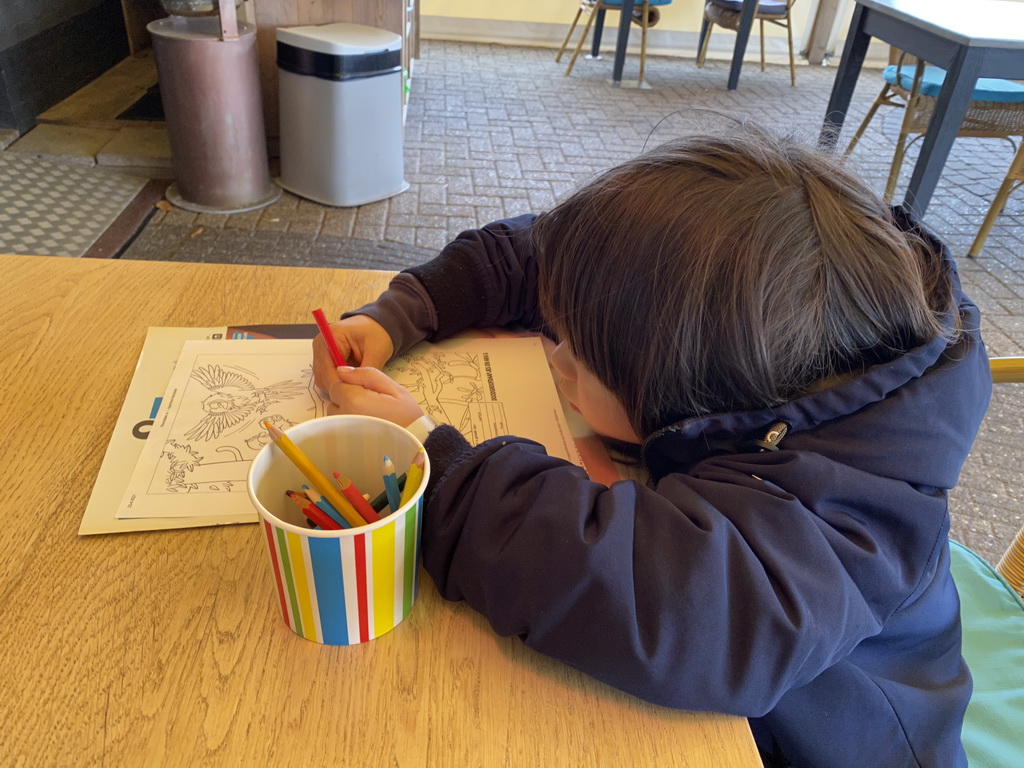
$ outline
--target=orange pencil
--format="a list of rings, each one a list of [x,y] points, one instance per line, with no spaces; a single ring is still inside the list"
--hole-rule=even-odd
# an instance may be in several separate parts
[[[380,517],[370,504],[363,496],[355,485],[346,477],[335,471],[333,475],[340,489],[345,496],[352,504],[359,513],[369,522],[378,521]]]
[[[308,499],[303,492],[299,492],[288,490],[285,493],[296,505],[301,511],[309,500]],[[311,528],[317,528],[319,527],[318,523],[306,516],[307,525]]]
[[[293,491],[288,491],[286,495],[299,507],[303,514],[321,528],[327,530],[338,530],[342,527],[336,523],[331,519],[311,501],[307,498]]]

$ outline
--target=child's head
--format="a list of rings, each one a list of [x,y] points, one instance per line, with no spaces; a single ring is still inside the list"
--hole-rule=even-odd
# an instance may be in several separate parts
[[[640,437],[684,417],[765,407],[801,396],[825,380],[886,361],[944,332],[940,315],[951,307],[951,285],[941,258],[895,225],[884,201],[834,158],[760,128],[735,123],[727,135],[692,136],[669,143],[605,173],[538,220],[535,226],[541,302],[546,318],[580,360],[619,398]]]

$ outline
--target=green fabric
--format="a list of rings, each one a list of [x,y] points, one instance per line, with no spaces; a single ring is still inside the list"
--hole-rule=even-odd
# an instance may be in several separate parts
[[[963,653],[974,680],[974,690],[967,709],[962,738],[971,768],[1021,768],[1024,764],[1024,604],[1016,593],[987,562],[969,549],[951,540],[951,571],[960,596],[963,631]]]

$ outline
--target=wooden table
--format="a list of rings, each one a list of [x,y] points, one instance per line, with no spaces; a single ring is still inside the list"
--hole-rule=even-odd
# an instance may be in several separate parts
[[[919,216],[924,215],[968,106],[977,80],[981,77],[1024,79],[1024,4],[1007,0],[972,0],[968,4],[957,0],[857,0],[843,54],[823,123],[821,142],[826,147],[835,147],[871,38],[875,37],[947,71],[907,190],[905,204]]]
[[[360,647],[324,647],[297,637],[281,621],[258,526],[246,525],[78,538],[77,530],[148,326],[308,322],[310,309],[322,305],[332,313],[372,298],[388,283],[386,272],[0,256],[5,293],[0,312],[4,374],[0,379],[0,419],[5,435],[0,473],[5,523],[0,534],[0,628],[0,761],[7,765],[226,765],[565,766],[569,765],[760,766],[748,726],[742,718],[661,709],[611,689],[492,632],[484,619],[461,604],[443,602],[425,575],[411,616],[391,633]]]

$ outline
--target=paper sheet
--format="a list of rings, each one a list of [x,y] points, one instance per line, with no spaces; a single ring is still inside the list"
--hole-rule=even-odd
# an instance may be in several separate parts
[[[188,341],[184,344],[161,407],[117,513],[117,518],[201,518],[211,524],[257,518],[244,488],[249,463],[268,438],[260,422],[267,419],[283,428],[324,414],[324,405],[312,388],[308,340],[249,341]],[[400,383],[408,387],[436,422],[453,424],[474,444],[495,436],[512,433],[544,444],[550,454],[583,465],[566,422],[539,337],[521,338],[459,338],[433,345],[422,344],[390,363],[386,370]]]

